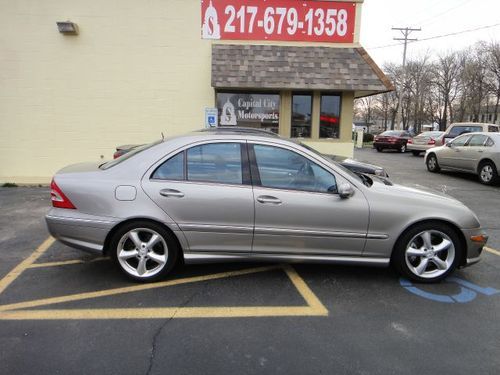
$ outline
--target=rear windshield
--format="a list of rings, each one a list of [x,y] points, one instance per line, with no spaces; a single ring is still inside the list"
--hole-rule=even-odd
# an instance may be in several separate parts
[[[498,126],[490,125],[488,127],[488,132],[500,132],[499,129],[499,127]]]
[[[436,131],[427,131],[429,132],[424,132],[420,134],[421,136],[434,137],[438,137],[442,135],[443,133],[444,132]]]
[[[386,131],[382,133],[379,135],[384,136],[395,136],[397,137],[402,136],[406,133],[398,131],[397,131]]]
[[[450,131],[448,136],[451,137],[456,137],[462,134],[464,134],[472,132],[480,132],[483,130],[481,126],[463,125],[459,126],[454,126]]]
[[[158,140],[158,141],[148,144],[144,145],[134,148],[121,156],[111,161],[104,163],[99,166],[100,169],[105,170],[110,168],[138,154],[143,151],[152,147],[162,142],[162,140]]]

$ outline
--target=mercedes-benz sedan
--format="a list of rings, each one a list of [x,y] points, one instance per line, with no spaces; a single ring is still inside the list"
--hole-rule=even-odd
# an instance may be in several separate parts
[[[416,281],[431,282],[443,279],[456,268],[477,262],[487,239],[475,214],[460,202],[448,196],[391,184],[374,176],[357,175],[331,160],[292,141],[258,132],[214,129],[166,139],[137,148],[117,159],[103,164],[87,163],[65,167],[54,176],[51,193],[53,207],[46,217],[50,234],[67,245],[111,256],[123,273],[134,280],[151,281],[164,277],[179,260],[186,263],[220,261],[325,262],[381,266],[393,265],[403,275]]]

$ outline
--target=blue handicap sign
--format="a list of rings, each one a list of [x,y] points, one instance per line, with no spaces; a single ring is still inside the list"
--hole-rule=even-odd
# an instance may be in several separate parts
[[[499,290],[489,287],[482,287],[468,281],[455,277],[450,277],[445,280],[446,283],[454,283],[458,285],[460,289],[460,292],[452,295],[432,293],[421,289],[417,287],[410,281],[404,278],[400,278],[400,285],[404,287],[408,291],[419,296],[433,301],[447,303],[466,303],[472,301],[477,297],[478,293],[487,296],[491,296],[500,293]]]

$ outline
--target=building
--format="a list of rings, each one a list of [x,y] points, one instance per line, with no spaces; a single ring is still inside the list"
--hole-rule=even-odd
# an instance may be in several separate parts
[[[353,147],[351,137],[354,98],[392,90],[393,86],[359,44],[360,24],[363,0],[338,1],[252,0],[151,0],[146,3],[130,0],[115,2],[91,0],[18,0],[14,2],[0,1],[0,118],[0,182],[47,183],[56,171],[67,164],[91,160],[98,162],[111,157],[117,145],[146,143],[158,139],[163,133],[166,137],[217,124],[263,127],[287,136],[301,138],[306,143],[325,153],[351,155]]]

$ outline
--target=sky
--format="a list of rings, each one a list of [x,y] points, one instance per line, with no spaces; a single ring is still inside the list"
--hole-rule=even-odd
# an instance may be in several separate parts
[[[490,28],[467,33],[408,44],[407,58],[418,57],[430,52],[432,56],[449,51],[466,49],[478,41],[500,41],[500,0],[365,0],[362,10],[362,18],[360,43],[381,68],[385,62],[402,63],[403,46],[399,45],[383,48],[378,47],[401,43],[392,39],[402,37],[401,31],[390,30],[394,27],[403,27],[422,28],[422,31],[411,33],[410,38],[421,39],[473,29],[496,24],[498,25]]]

